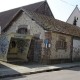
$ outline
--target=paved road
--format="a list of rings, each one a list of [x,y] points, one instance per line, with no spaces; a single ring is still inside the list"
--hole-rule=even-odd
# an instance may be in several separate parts
[[[35,74],[22,76],[15,77],[11,77],[3,79],[0,79],[1,80],[80,80],[80,67],[76,67],[74,68],[63,70],[57,71],[47,72]]]

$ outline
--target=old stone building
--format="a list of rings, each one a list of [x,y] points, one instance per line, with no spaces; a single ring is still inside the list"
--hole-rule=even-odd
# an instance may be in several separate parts
[[[75,27],[75,26],[58,20],[51,16],[35,12],[36,11],[26,10],[24,8],[20,8],[17,13],[13,16],[13,18],[8,21],[6,25],[2,27],[2,35],[9,34],[15,34],[11,40],[11,43],[13,43],[9,45],[8,49],[9,51],[7,52],[12,52],[12,54],[14,50],[15,51],[15,47],[21,45],[23,46],[20,47],[19,47],[21,51],[19,52],[18,50],[16,53],[20,54],[20,56],[24,54],[25,56],[26,52],[22,48],[26,48],[25,47],[23,44],[23,40],[22,40],[23,38],[24,40],[25,34],[27,39],[27,36],[32,36],[32,38],[28,38],[32,41],[30,41],[27,49],[27,53],[28,53],[26,57],[28,60],[29,61],[34,61],[44,63],[50,63],[65,62],[69,62],[73,60],[80,59],[80,55],[78,52],[78,57],[73,57],[73,39],[76,38],[80,38],[80,29],[79,27]],[[16,55],[15,57],[13,53],[10,57],[16,58]],[[21,39],[21,41],[19,44],[18,40]],[[28,42],[24,43],[25,44]],[[11,49],[10,47],[11,45]],[[25,52],[25,54],[23,53]],[[14,39],[15,38],[17,39]]]

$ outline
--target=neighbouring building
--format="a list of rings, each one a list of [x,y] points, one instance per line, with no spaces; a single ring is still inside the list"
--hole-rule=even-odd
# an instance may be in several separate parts
[[[66,22],[80,27],[80,10],[79,9],[77,4],[75,8],[69,17]]]
[[[27,9],[25,10],[24,8],[20,8],[17,12],[5,25],[5,26],[2,27],[2,35],[9,34],[14,36],[15,37],[11,39],[11,43],[8,48],[9,51],[7,52],[11,53],[9,57],[11,57],[15,59],[16,58],[17,58],[14,54],[11,54],[15,52],[16,47],[18,47],[19,51],[16,50],[19,56],[20,53],[20,56],[24,54],[24,55],[26,54],[25,52],[27,51],[24,51],[26,46],[28,45],[27,49],[26,47],[28,53],[26,57],[24,56],[26,58],[29,60],[27,61],[34,61],[44,63],[50,64],[51,63],[67,62],[71,62],[73,60],[80,60],[80,54],[79,52],[80,50],[76,51],[76,48],[80,46],[78,43],[80,42],[78,41],[77,45],[75,44],[77,40],[80,40],[80,28],[75,26],[61,21],[56,19],[51,15],[51,16],[35,12],[36,11],[27,10]],[[28,44],[27,41],[23,38],[25,38],[25,34],[27,39],[27,36],[31,36],[32,37],[28,37],[29,40]],[[2,41],[4,40],[1,37]],[[22,57],[18,57],[19,58],[21,58]],[[23,44],[24,42],[24,46]],[[1,45],[0,47],[1,49]],[[17,39],[14,39],[15,38]],[[6,43],[7,45],[7,42]]]
[[[77,26],[75,27],[80,27],[80,11],[78,7],[78,6],[77,4],[75,8],[69,17],[66,22],[70,24]],[[80,38],[78,38],[74,37],[73,40],[73,55],[74,59],[76,55],[76,57],[79,57],[80,50],[80,46],[79,41],[80,43]]]

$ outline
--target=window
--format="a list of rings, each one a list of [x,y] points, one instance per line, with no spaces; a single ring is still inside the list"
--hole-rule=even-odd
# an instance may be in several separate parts
[[[66,50],[67,46],[67,41],[66,43],[65,37],[60,36],[59,40],[56,42],[56,50],[61,49],[62,49]]]
[[[65,49],[66,47],[66,42],[62,40],[58,41],[57,42],[57,48],[60,49]]]
[[[78,17],[76,19],[76,15],[74,18],[73,25],[77,26],[75,25],[77,25]]]
[[[27,28],[19,28],[18,31],[18,33],[25,34],[27,33]]]

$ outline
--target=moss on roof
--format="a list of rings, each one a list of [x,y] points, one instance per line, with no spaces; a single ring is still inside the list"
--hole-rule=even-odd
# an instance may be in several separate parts
[[[44,28],[44,29],[53,31],[62,33],[67,34],[74,36],[80,37],[80,27],[72,25],[68,23],[55,19],[54,18],[43,15],[33,12],[29,11],[26,12],[30,15],[28,16],[32,16],[30,17],[32,18],[40,25]]]

